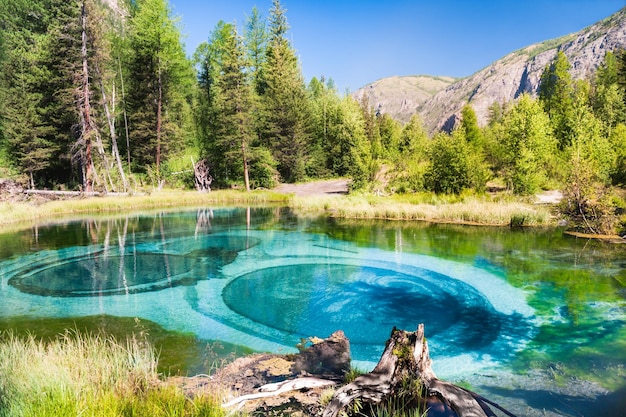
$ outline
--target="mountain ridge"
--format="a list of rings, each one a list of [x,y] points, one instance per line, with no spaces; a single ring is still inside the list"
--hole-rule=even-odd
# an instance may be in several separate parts
[[[369,99],[369,104],[399,121],[406,122],[415,112],[421,117],[427,130],[432,133],[441,130],[451,130],[458,121],[463,106],[468,103],[474,108],[480,125],[486,125],[490,106],[495,102],[507,102],[515,99],[523,93],[537,95],[541,75],[546,67],[551,63],[559,50],[564,52],[571,65],[570,73],[574,80],[585,78],[592,74],[604,59],[605,52],[626,46],[626,6],[612,15],[574,33],[526,46],[506,55],[467,77],[458,79],[428,97],[414,95],[411,90],[406,90],[400,95],[394,95],[392,90],[384,90],[387,79],[378,80],[354,92],[352,96],[361,101],[365,93]],[[452,79],[449,76],[424,76],[433,79]],[[413,109],[412,113],[408,113],[407,109]],[[396,111],[399,107],[405,111]]]

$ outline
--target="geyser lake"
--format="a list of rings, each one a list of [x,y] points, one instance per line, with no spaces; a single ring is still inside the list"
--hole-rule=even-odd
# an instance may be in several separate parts
[[[83,219],[66,223],[45,225],[0,234],[0,328],[51,338],[67,329],[105,331],[123,339],[132,334],[145,336],[159,349],[162,372],[190,374],[208,371],[225,357],[259,351],[282,353],[296,352],[296,343],[311,336],[326,337],[340,328],[350,340],[354,366],[367,371],[376,364],[393,326],[411,331],[423,322],[438,377],[465,385],[521,416],[586,416],[619,415],[626,406],[626,246],[563,235],[562,229],[510,229],[419,223],[300,218],[284,207],[204,209],[177,213],[154,213]]]

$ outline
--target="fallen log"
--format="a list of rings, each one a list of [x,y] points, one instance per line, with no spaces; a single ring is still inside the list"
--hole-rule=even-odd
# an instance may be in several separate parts
[[[99,192],[68,191],[43,190],[31,189],[27,189],[22,192],[31,195],[40,195],[63,196],[99,196],[103,194]]]
[[[479,395],[450,383],[439,380],[432,369],[427,342],[424,336],[424,325],[420,324],[416,332],[408,332],[394,328],[378,364],[370,373],[359,376],[352,382],[338,389],[323,413],[323,417],[334,417],[355,403],[377,405],[392,402],[394,398],[406,401],[407,405],[423,411],[435,404],[441,405],[442,411],[437,414],[434,409],[428,415],[434,415],[465,417],[496,417],[485,401]],[[413,391],[407,397],[407,386]]]

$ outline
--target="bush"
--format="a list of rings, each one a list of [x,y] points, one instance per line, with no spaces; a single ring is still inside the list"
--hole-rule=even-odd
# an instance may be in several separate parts
[[[270,189],[275,187],[279,181],[280,175],[277,169],[278,164],[268,149],[262,147],[252,148],[251,156],[249,162],[249,168],[250,184],[252,189],[263,188]]]
[[[612,189],[597,179],[592,168],[592,164],[579,158],[573,158],[571,162],[571,171],[563,193],[564,197],[561,204],[561,211],[571,223],[574,229],[587,233],[608,235],[616,233],[619,221]]]
[[[480,155],[473,147],[468,145],[460,131],[455,131],[452,136],[441,132],[434,138],[430,150],[430,163],[424,175],[424,182],[427,189],[436,193],[453,194],[458,194],[467,189],[484,190],[488,178],[487,171]]]

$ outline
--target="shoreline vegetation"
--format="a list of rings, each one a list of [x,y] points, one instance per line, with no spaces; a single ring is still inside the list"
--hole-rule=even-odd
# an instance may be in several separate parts
[[[0,230],[21,228],[52,221],[66,221],[81,216],[125,213],[159,209],[171,210],[200,208],[208,205],[223,206],[251,206],[267,204],[281,205],[293,209],[295,213],[305,216],[326,216],[350,219],[371,219],[417,221],[490,226],[556,226],[558,221],[551,204],[536,204],[514,197],[493,197],[488,195],[442,196],[425,193],[406,196],[379,196],[371,194],[341,195],[311,195],[303,196],[266,190],[247,192],[236,190],[220,190],[209,192],[163,190],[148,194],[76,198],[37,202],[0,202]]]
[[[222,408],[220,393],[205,391],[190,398],[183,389],[157,372],[158,356],[154,347],[140,336],[132,335],[124,343],[108,335],[82,333],[75,330],[68,330],[55,340],[45,342],[33,336],[17,336],[9,332],[0,333],[0,417],[47,417],[80,416],[117,417],[121,416],[152,417],[170,416],[191,417],[199,416],[212,417],[227,416],[227,411]]]

